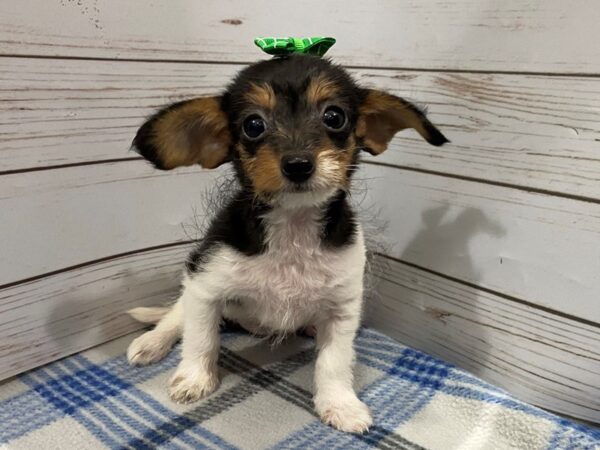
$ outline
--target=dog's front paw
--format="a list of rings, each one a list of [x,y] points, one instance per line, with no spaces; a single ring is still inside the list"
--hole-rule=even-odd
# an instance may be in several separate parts
[[[181,363],[172,377],[169,382],[169,395],[172,400],[178,403],[191,403],[199,400],[209,395],[216,390],[219,384],[218,376],[216,371],[208,371],[200,367],[191,367],[183,363]]]
[[[164,358],[168,353],[176,341],[170,336],[155,330],[151,330],[143,334],[132,341],[127,350],[127,359],[131,365],[145,365],[157,362]]]
[[[362,433],[369,430],[372,420],[369,408],[353,394],[318,399],[315,399],[315,406],[318,414],[323,422],[341,431],[353,433]]]

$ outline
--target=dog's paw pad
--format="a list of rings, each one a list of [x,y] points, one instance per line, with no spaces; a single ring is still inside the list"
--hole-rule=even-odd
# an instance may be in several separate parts
[[[143,334],[132,341],[127,350],[127,358],[130,364],[138,366],[150,364],[157,362],[164,358],[168,353],[174,344],[173,340],[168,336],[165,336],[161,333],[153,330]]]
[[[372,418],[368,407],[357,398],[355,397],[351,400],[346,399],[343,401],[333,401],[322,404],[316,409],[320,417],[323,422],[341,431],[353,433],[363,433],[367,431],[372,424]]]
[[[217,375],[195,370],[185,370],[178,369],[169,381],[169,396],[174,402],[185,404],[197,401],[209,395],[216,390],[219,384]]]

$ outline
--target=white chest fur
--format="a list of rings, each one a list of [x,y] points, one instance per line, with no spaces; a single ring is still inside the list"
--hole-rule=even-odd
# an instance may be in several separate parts
[[[227,297],[241,300],[227,305],[226,317],[247,321],[270,330],[283,332],[292,331],[313,322],[329,313],[335,313],[337,306],[362,296],[362,282],[365,260],[365,252],[362,231],[359,226],[352,244],[339,248],[328,246],[322,243],[322,211],[315,207],[287,210],[278,208],[264,216],[267,250],[261,255],[248,257],[226,246],[220,247],[215,253],[204,274],[194,277],[194,282],[217,284],[222,293],[224,285]]]

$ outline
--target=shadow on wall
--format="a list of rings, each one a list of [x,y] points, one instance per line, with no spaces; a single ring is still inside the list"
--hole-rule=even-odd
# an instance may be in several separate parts
[[[422,213],[422,227],[402,252],[401,260],[411,262],[428,267],[427,261],[436,261],[436,270],[445,274],[457,273],[452,267],[460,266],[461,277],[475,283],[480,280],[480,273],[474,264],[469,252],[469,243],[476,235],[483,234],[501,238],[505,233],[504,228],[491,220],[480,210],[476,208],[468,208],[463,210],[455,217],[450,220],[444,220],[448,215],[450,205],[444,205],[427,210]]]
[[[403,261],[413,262],[428,267],[427,262],[435,262],[436,271],[443,274],[460,274],[457,278],[468,281],[477,285],[481,278],[481,271],[474,263],[469,250],[471,241],[477,236],[483,234],[498,238],[505,235],[505,229],[477,208],[467,208],[461,211],[453,218],[447,220],[450,210],[449,204],[424,211],[422,215],[422,227],[404,250],[401,257]],[[488,363],[486,356],[490,354],[491,348],[484,323],[479,313],[478,296],[464,291],[459,291],[458,302],[470,303],[471,314],[466,314],[462,311],[456,311],[456,307],[446,309],[443,301],[434,308],[425,309],[428,328],[435,332],[438,342],[432,340],[428,342],[430,348],[422,349],[480,375]],[[445,344],[443,351],[439,350],[439,341]],[[457,295],[456,291],[446,295]],[[453,318],[453,313],[461,316]]]
[[[380,295],[367,310],[370,324],[376,323],[384,331],[395,337],[405,344],[446,360],[479,375],[488,364],[486,356],[491,352],[484,321],[478,310],[478,295],[470,289],[453,289],[454,282],[441,279],[437,276],[421,272],[424,276],[422,284],[414,278],[407,279],[390,268],[395,263],[388,262],[381,268],[389,282],[380,282]],[[481,271],[474,263],[469,250],[472,239],[483,234],[497,239],[505,235],[505,229],[477,208],[467,208],[455,214],[447,204],[423,211],[421,226],[418,232],[401,253],[400,260],[426,268],[431,268],[444,275],[458,274],[458,278],[477,284],[481,278]],[[467,310],[455,304],[468,305]],[[399,281],[393,278],[404,278]]]

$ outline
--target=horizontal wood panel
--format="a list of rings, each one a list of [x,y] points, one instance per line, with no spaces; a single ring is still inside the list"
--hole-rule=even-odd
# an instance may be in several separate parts
[[[357,175],[357,179],[363,179],[367,188],[363,208],[370,204],[388,224],[386,232],[387,254],[418,265],[540,305],[600,323],[600,304],[597,300],[600,289],[600,261],[598,247],[600,240],[600,204],[560,198],[501,187],[383,167],[364,165]]]
[[[200,222],[204,216],[204,192],[224,172],[187,168],[172,172],[163,172],[153,169],[144,161],[131,161],[114,164],[106,164],[0,176],[0,210],[2,214],[2,257],[0,261],[0,286],[9,283],[124,252],[180,240],[189,240],[194,228],[183,229],[182,224],[193,225],[196,214]]]
[[[600,351],[598,347],[600,329],[528,306],[516,303],[503,297],[455,282],[410,266],[378,257],[373,268],[378,294],[369,299],[366,310],[367,323],[406,344],[451,362],[490,382],[506,389],[521,399],[549,409],[600,423]]]
[[[118,257],[26,283],[0,290],[0,380],[139,329],[141,325],[124,314],[126,310],[138,306],[165,303],[177,295],[181,270],[190,245],[179,244]]]
[[[378,158],[366,157],[365,160],[389,163],[412,168],[549,191],[554,193],[581,196],[600,201],[600,78],[434,73],[411,73],[396,71],[362,71],[355,71],[357,77],[363,84],[378,87],[412,100],[428,109],[430,118],[452,142],[440,148],[430,146],[411,130],[403,133],[393,140],[390,149]]]
[[[466,70],[600,73],[600,47],[590,43],[600,41],[600,11],[595,0],[560,1],[512,0],[482,3],[478,0],[431,1],[403,0],[382,0],[363,2],[305,0],[301,3],[277,4],[263,0],[252,2],[237,0],[202,2],[187,0],[152,2],[141,0],[63,0],[56,2],[36,0],[0,3],[0,52],[9,55],[34,55],[133,59],[246,62],[262,57],[251,41],[257,36],[308,36],[331,35],[339,40],[330,53],[340,63],[358,66],[399,67]]]
[[[135,153],[128,153],[132,139],[144,118],[163,105],[190,97],[218,93],[241,66],[119,62],[51,60],[8,58],[0,71],[0,156],[0,172],[13,170],[132,157]]]
[[[441,148],[432,147],[422,141],[411,131],[401,132],[385,154],[377,158],[366,156],[364,160],[389,163],[421,170],[428,170],[600,200],[600,78],[557,77],[413,72],[381,70],[354,70],[355,77],[365,85],[385,89],[429,107],[430,117],[453,142]],[[49,60],[9,58],[10,64],[0,72],[1,95],[0,114],[0,172],[132,157],[127,151],[137,128],[145,117],[161,105],[196,95],[207,95],[219,92],[242,66],[92,61]]]

